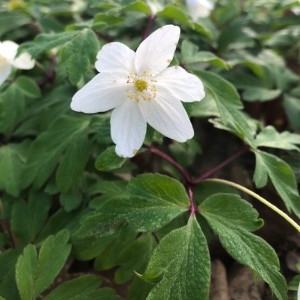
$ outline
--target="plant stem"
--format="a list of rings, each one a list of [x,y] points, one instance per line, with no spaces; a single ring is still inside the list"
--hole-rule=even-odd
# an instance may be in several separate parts
[[[194,179],[194,183],[196,184],[201,182],[206,179],[212,176],[223,168],[227,165],[231,163],[233,161],[238,157],[243,154],[249,150],[249,147],[245,145],[243,148],[233,155],[215,167],[207,172],[206,172],[199,177]]]
[[[188,184],[192,183],[193,181],[193,180],[189,173],[178,163],[171,157],[170,156],[159,149],[153,146],[149,146],[148,148],[150,152],[162,158],[169,163],[176,169],[180,172]]]
[[[156,16],[151,14],[149,17],[147,26],[144,33],[142,37],[142,41],[146,38],[147,38],[150,33],[152,27],[155,19],[156,17]]]
[[[299,232],[300,232],[300,226],[292,219],[285,213],[277,207],[265,199],[254,192],[245,187],[233,182],[222,179],[214,178],[212,179],[207,179],[204,181],[216,182],[223,183],[227,185],[231,186],[244,192],[248,194],[254,198],[258,200],[264,204],[277,213],[282,217],[289,223]]]

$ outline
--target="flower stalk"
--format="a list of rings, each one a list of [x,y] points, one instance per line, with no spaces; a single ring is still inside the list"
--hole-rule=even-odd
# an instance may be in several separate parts
[[[211,179],[207,179],[204,181],[222,183],[233,187],[241,191],[246,193],[262,203],[271,209],[282,217],[289,223],[299,232],[300,232],[300,226],[284,212],[264,198],[247,188],[238,184],[227,180],[217,178],[213,178]]]

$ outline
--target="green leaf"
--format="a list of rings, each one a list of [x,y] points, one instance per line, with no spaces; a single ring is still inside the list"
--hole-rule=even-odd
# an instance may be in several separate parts
[[[93,22],[93,27],[95,28],[99,28],[109,26],[116,26],[124,21],[122,17],[111,15],[110,15],[106,13],[100,13],[96,15]]]
[[[42,34],[38,35],[33,41],[22,44],[19,49],[19,52],[29,52],[34,58],[38,58],[39,56],[45,52],[62,45],[68,42],[74,38],[75,36],[79,34],[79,31],[67,31],[67,32],[44,34]]]
[[[259,150],[254,151],[256,158],[256,165],[254,175],[254,182],[257,188],[260,188],[266,185],[267,181],[267,177],[269,177],[278,193],[280,195],[289,211],[293,211],[300,218],[300,199],[297,188],[297,184],[295,176],[290,166],[285,162],[278,157],[272,154],[267,153]]]
[[[0,132],[6,134],[4,135],[10,136],[14,128],[23,114],[26,108],[25,103],[25,99],[23,94],[21,90],[17,88],[16,84],[12,84],[2,93],[0,93]]]
[[[120,252],[119,250],[119,256],[117,260],[117,264],[119,267],[115,273],[114,279],[117,284],[122,284],[133,278],[135,274],[134,272],[139,272],[139,273],[144,271],[151,256],[155,243],[154,239],[152,234],[145,234],[140,237],[136,239],[131,243],[128,243],[124,249]]]
[[[99,251],[96,258],[94,262],[94,269],[97,271],[109,270],[113,268],[114,267],[118,267],[119,263],[118,258],[119,260],[120,252],[127,247],[136,240],[136,233],[128,233],[124,232],[118,235],[117,235],[112,238],[106,239],[101,239],[103,244],[106,246],[100,251]],[[106,243],[107,239],[110,243]]]
[[[129,190],[130,194],[139,197],[149,200],[153,203],[160,203],[166,205],[174,205],[182,209],[187,209],[189,205],[189,200],[184,187],[180,182],[174,179],[164,175],[156,174],[144,174],[137,177],[130,182],[129,186]]]
[[[173,219],[187,211],[189,204],[188,198],[184,188],[179,182],[167,176],[156,174],[144,174],[135,178],[129,183],[128,190],[118,195],[112,197],[108,197],[106,201],[101,205],[95,213],[88,216],[82,221],[82,225],[77,233],[78,237],[84,239],[95,237],[101,238],[116,235],[121,231],[150,232],[158,229],[169,223]]]
[[[80,134],[76,136],[71,140],[65,153],[64,158],[60,164],[57,170],[56,175],[56,182],[60,192],[64,193],[68,192],[71,188],[75,186],[82,174],[89,158],[90,151],[91,147],[91,144],[89,140],[87,135]]]
[[[19,258],[16,265],[16,281],[20,296],[22,300],[31,300],[36,298],[39,293],[34,290],[35,284],[34,274],[37,267],[37,253],[36,249],[34,245],[29,245],[24,248],[23,253]]]
[[[123,165],[127,160],[128,159],[120,157],[116,154],[115,150],[115,146],[113,146],[108,148],[97,157],[95,164],[96,169],[100,171],[104,171],[105,172],[110,171],[121,168]]]
[[[34,241],[35,238],[40,231],[45,222],[48,215],[49,210],[51,206],[51,200],[49,196],[45,194],[39,193],[31,193],[31,194],[27,203],[23,200],[15,201],[13,206],[12,215],[11,225],[13,231],[24,244],[27,244]]]
[[[38,238],[38,242],[42,241],[50,235],[56,234],[62,230],[67,229],[72,233],[77,229],[78,229],[79,223],[81,218],[85,215],[86,211],[79,210],[75,210],[67,213],[61,208],[55,212],[49,219],[47,223],[44,227]]]
[[[282,92],[280,89],[273,89],[273,90],[265,88],[259,87],[252,87],[244,90],[243,95],[243,99],[250,102],[255,101],[268,101],[273,100],[278,97],[279,97]]]
[[[140,12],[146,15],[150,15],[151,14],[151,10],[149,6],[145,3],[141,1],[134,1],[134,2],[126,6],[121,10],[126,11],[135,11]]]
[[[63,46],[61,53],[61,59],[66,69],[67,74],[71,83],[75,85],[87,74],[90,72],[91,66],[95,64],[96,59],[96,55],[99,49],[99,43],[97,38],[95,34],[92,30],[88,29],[84,29],[81,31]],[[80,72],[77,71],[80,70]]]
[[[212,195],[205,199],[199,208],[201,213],[206,218],[215,218],[216,222],[223,222],[225,226],[231,227],[233,223],[239,227],[249,231],[254,231],[258,229],[263,225],[263,221],[257,217],[259,216],[256,210],[252,206],[251,204],[240,198],[240,196],[238,195],[226,193],[218,193],[213,195]]]
[[[113,181],[109,181],[101,180],[94,185],[90,187],[88,191],[90,195],[101,194],[101,195],[93,199],[90,203],[90,207],[92,208],[99,209],[106,201],[110,201],[111,199],[120,197],[120,195],[125,196],[129,196],[129,194],[127,191],[127,183],[123,181],[119,180]]]
[[[233,20],[229,26],[226,26],[219,36],[218,41],[218,47],[221,52],[228,48],[230,49],[239,48],[244,48],[253,46],[255,44],[254,37],[255,39],[255,34],[251,28],[244,26],[247,24],[244,20],[240,18],[240,19]],[[232,12],[234,11],[233,9]]]
[[[15,278],[15,269],[14,271],[15,266],[15,262],[14,261],[13,269],[8,272],[3,279],[0,284],[0,292],[1,296],[3,296],[5,300],[13,299],[16,300],[20,300],[20,298],[16,283]]]
[[[86,136],[90,120],[83,117],[78,118],[67,116],[62,117],[50,126],[48,130],[39,135],[37,139],[33,142],[28,160],[28,167],[24,175],[23,182],[24,180],[24,186],[27,186],[33,182],[35,187],[38,188],[43,185],[53,172],[62,154],[73,142],[78,140],[78,136]],[[66,180],[67,185],[64,180],[62,185],[64,188],[69,184],[69,180]],[[71,174],[65,174],[65,176],[71,176]]]
[[[190,117],[210,117],[212,116],[219,117],[219,113],[218,108],[215,101],[215,94],[212,94],[212,91],[208,88],[205,92],[205,98],[200,101],[201,102],[196,101],[191,103],[185,104],[185,107],[187,112]]]
[[[67,281],[63,283],[54,289],[50,294],[43,298],[45,300],[80,300],[84,299],[95,300],[118,300],[121,298],[116,295],[112,289],[106,288],[98,289],[101,282],[100,278],[94,275],[83,275],[83,276]]]
[[[83,198],[81,193],[78,188],[75,188],[66,193],[61,193],[59,196],[60,203],[66,212],[69,212],[78,208],[82,202]]]
[[[194,67],[192,66],[196,64],[194,63],[199,63],[208,62],[218,67],[227,69],[229,68],[229,64],[211,52],[207,51],[199,51],[198,47],[192,43],[187,40],[183,40],[181,47],[182,61],[183,65],[190,64],[192,65],[187,67],[192,68]]]
[[[15,82],[16,88],[18,88],[22,93],[25,97],[32,98],[37,98],[41,96],[41,92],[39,87],[35,81],[29,77],[21,76],[19,76]]]
[[[240,111],[243,107],[238,94],[234,86],[230,83],[219,76],[213,73],[205,71],[197,71],[195,72],[203,82],[205,86],[210,92],[217,105],[221,120],[224,125],[227,129],[235,134],[240,138],[245,141],[251,146],[254,142],[253,137],[254,133],[253,129],[249,124],[247,119]]]
[[[69,238],[69,232],[65,229],[54,236],[50,236],[42,243],[38,256],[37,251],[34,245],[29,245],[24,248],[23,253],[19,258],[16,265],[16,280],[18,289],[22,300],[29,300],[36,299],[53,281],[64,265],[71,250],[71,246],[68,242]]]
[[[300,99],[296,97],[285,95],[283,105],[287,115],[289,121],[291,125],[294,129],[300,129],[300,117],[299,119],[300,111]]]
[[[18,258],[21,253],[21,250],[19,249],[9,249],[0,253],[0,266],[1,264],[0,273],[0,282],[4,279],[7,274],[11,272],[14,272],[16,262]],[[0,293],[1,295],[1,291],[0,289]]]
[[[156,16],[160,18],[170,19],[173,21],[175,21],[184,26],[193,27],[193,23],[190,20],[188,16],[185,12],[178,8],[174,6],[166,6],[162,11],[158,12]]]
[[[31,22],[31,19],[29,15],[22,14],[17,12],[13,12],[6,10],[1,12],[0,13],[0,36],[4,36],[2,35],[12,30],[18,28]]]
[[[25,159],[26,161],[26,152],[28,147],[26,141],[22,144],[10,144],[0,147],[0,163],[1,167],[0,172],[0,189],[1,189],[14,196],[18,196],[20,192],[22,183],[22,176],[26,168]]]
[[[300,151],[300,147],[295,146],[300,144],[300,135],[298,134],[294,134],[286,131],[281,133],[277,132],[277,130],[272,126],[266,126],[256,137],[256,143],[257,147],[268,147],[281,149],[288,150],[295,150]]]
[[[258,215],[256,211],[246,202],[233,195],[217,194],[208,198],[201,204],[200,209],[202,215],[207,221],[213,230],[219,237],[222,244],[229,254],[240,263],[248,266],[253,270],[267,282],[278,299],[287,299],[287,289],[285,280],[279,271],[279,261],[275,251],[261,238],[252,234],[247,230],[253,230],[258,229],[261,225],[261,221],[257,219]]]
[[[192,216],[186,226],[172,231],[162,239],[153,254],[146,270],[144,274],[139,276],[144,280],[152,282],[158,282],[153,288],[147,298],[147,300],[162,299],[166,300],[197,299],[208,299],[209,294],[210,276],[210,260],[207,243],[204,235],[194,216]]]

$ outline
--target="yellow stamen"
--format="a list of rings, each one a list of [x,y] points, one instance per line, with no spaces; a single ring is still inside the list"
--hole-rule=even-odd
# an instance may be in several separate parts
[[[147,89],[148,85],[146,81],[141,79],[136,79],[134,83],[134,85],[137,91],[142,92]]]

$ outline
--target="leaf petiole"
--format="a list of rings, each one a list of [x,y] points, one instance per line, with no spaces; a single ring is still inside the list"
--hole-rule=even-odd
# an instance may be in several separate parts
[[[204,181],[217,182],[222,183],[233,187],[241,191],[246,193],[264,204],[280,215],[282,217],[289,223],[299,232],[300,232],[300,226],[292,219],[285,213],[277,207],[265,199],[249,189],[245,187],[231,181],[226,180],[217,178],[210,178],[212,179],[207,179]]]

